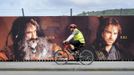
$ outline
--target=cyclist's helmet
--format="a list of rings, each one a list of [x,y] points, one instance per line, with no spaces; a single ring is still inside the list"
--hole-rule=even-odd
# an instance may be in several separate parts
[[[69,28],[77,28],[77,25],[75,24],[70,24]]]

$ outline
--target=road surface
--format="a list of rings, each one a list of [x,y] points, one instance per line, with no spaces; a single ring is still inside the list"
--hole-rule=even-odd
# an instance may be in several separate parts
[[[58,65],[54,62],[0,62],[0,75],[45,75],[43,74],[50,75],[67,75],[72,74],[76,75],[74,74],[81,75],[90,75],[88,74],[95,75],[101,75],[99,74],[105,75],[109,74],[110,75],[134,75],[134,62],[132,61],[104,61],[98,62],[100,61],[96,62],[98,61],[94,62],[90,65],[82,65],[78,62],[69,62],[68,64],[62,65]]]

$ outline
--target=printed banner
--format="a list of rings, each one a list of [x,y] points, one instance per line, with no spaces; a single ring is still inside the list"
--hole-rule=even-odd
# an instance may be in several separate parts
[[[134,59],[134,37],[133,33],[134,29],[134,17],[132,16],[32,16],[28,17],[24,16],[26,17],[0,17],[0,60],[3,61],[43,61],[92,61],[133,61]]]

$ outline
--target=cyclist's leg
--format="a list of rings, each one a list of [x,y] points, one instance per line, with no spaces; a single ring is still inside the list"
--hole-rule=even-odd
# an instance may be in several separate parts
[[[85,45],[81,43],[77,40],[75,41],[74,41],[69,42],[75,46],[74,50],[71,50],[74,52],[74,56],[75,60],[79,61],[79,53],[81,49],[81,48]]]
[[[71,40],[69,43],[73,45],[75,47],[74,50],[71,51],[76,51],[79,47],[81,44],[78,40]]]

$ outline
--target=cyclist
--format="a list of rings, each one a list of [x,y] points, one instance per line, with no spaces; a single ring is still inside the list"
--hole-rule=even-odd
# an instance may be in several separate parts
[[[82,32],[78,29],[76,24],[71,24],[69,26],[70,31],[72,32],[71,35],[65,41],[63,41],[63,43],[68,43],[71,44],[70,46],[71,46],[73,52],[74,51],[74,52],[77,51],[78,49],[76,49],[82,47],[85,45],[85,40],[83,35]],[[73,45],[73,46],[72,46]]]

